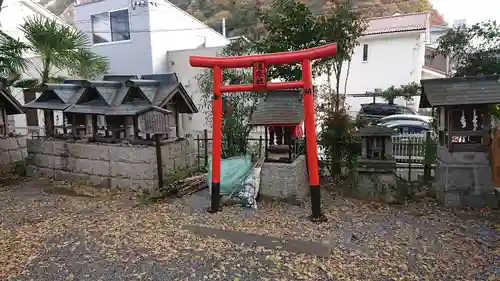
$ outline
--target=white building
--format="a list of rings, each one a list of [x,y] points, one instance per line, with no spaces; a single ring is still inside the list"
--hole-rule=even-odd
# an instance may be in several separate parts
[[[31,0],[4,0],[0,18],[0,25],[2,30],[11,37],[22,41],[27,42],[22,31],[19,28],[27,17],[36,16],[40,16],[51,20],[55,20],[63,25],[68,25],[58,17],[40,5]],[[43,126],[43,114],[40,110],[31,112],[27,114],[13,115],[9,116],[8,122],[11,132],[13,129],[16,133],[25,134],[27,133],[26,127],[38,128]],[[24,55],[30,62],[27,69],[19,79],[40,78],[40,60],[35,54],[26,52]],[[22,105],[39,96],[34,93],[25,92],[17,88],[11,88],[12,94]],[[59,72],[58,75],[65,76],[66,72]]]
[[[365,35],[359,39],[359,43],[354,52],[349,71],[347,87],[344,86],[348,66],[346,62],[343,68],[340,84],[341,86],[340,93],[346,93],[346,101],[353,116],[360,110],[362,104],[373,102],[373,97],[356,97],[351,95],[373,92],[378,89],[382,90],[394,86],[406,85],[411,82],[419,82],[422,78],[431,79],[445,77],[445,72],[426,66],[426,44],[431,41],[430,26],[430,13],[411,13],[370,19]],[[407,102],[398,98],[395,103],[409,106],[418,109],[419,97],[415,97],[413,102]],[[315,81],[317,84],[324,83],[326,77],[321,77]],[[385,102],[382,98],[377,98],[375,102]],[[332,85],[335,85],[335,79],[333,78]]]
[[[144,1],[118,0],[76,0],[75,5],[75,25],[91,37],[93,42],[92,50],[98,54],[109,58],[110,64],[109,74],[134,74],[139,75],[165,73],[169,70],[167,55],[169,51],[210,47],[225,46],[230,42],[227,38],[169,2],[164,0]],[[177,73],[181,80],[184,73]]]

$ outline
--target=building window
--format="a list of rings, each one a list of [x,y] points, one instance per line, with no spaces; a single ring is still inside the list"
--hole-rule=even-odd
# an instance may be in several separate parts
[[[93,44],[130,40],[130,33],[129,16],[128,9],[124,9],[122,10],[102,13],[91,16],[93,39]]]
[[[363,47],[363,62],[367,62],[368,60],[368,44],[364,44]]]

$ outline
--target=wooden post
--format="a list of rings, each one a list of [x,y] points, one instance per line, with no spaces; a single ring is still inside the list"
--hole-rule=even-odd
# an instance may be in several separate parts
[[[197,165],[199,171],[200,168],[200,135],[198,134],[196,139],[197,143]]]
[[[411,181],[412,163],[412,143],[411,136],[408,140],[407,144],[408,160],[408,181]]]
[[[262,149],[262,142],[263,140],[262,135],[260,135],[259,140],[259,155],[258,153],[259,157],[258,155],[259,159],[260,159],[262,155],[261,151]]]
[[[133,116],[133,122],[134,134],[134,138],[135,140],[139,139],[139,127],[138,116]]]
[[[207,129],[204,129],[204,148],[205,146],[204,153],[204,166],[207,167],[208,165],[208,133]]]
[[[426,136],[424,146],[425,144],[424,151],[424,183],[428,183],[430,181],[431,175],[431,163],[429,163],[427,158],[428,156],[428,149],[430,148],[431,142],[431,136],[430,132],[426,132]]]
[[[94,140],[95,140],[98,134],[98,128],[97,119],[97,115],[93,114],[92,116],[91,114],[92,120],[92,128],[93,136]]]
[[[77,136],[77,114],[75,113],[71,115],[72,119],[72,135],[75,140]]]
[[[158,133],[154,135],[156,152],[157,164],[158,183],[158,187],[160,190],[163,186],[163,169],[162,165],[161,146],[161,134],[158,134]]]
[[[268,160],[268,147],[269,139],[268,141],[269,127],[267,126],[265,126],[265,160]]]

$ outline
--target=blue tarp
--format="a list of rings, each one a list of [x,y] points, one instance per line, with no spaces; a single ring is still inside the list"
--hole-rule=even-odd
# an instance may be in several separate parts
[[[228,158],[221,161],[220,193],[222,195],[231,195],[235,189],[241,187],[243,183],[250,173],[252,168],[252,158],[249,154],[245,156],[240,156]],[[212,181],[211,177],[212,163],[212,159],[211,156],[208,160],[208,185],[211,192],[211,185]]]

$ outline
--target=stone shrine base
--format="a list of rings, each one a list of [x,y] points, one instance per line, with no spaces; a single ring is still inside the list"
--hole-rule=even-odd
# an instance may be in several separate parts
[[[273,163],[265,162],[262,167],[261,174],[261,181],[260,185],[259,196],[264,199],[271,199],[288,201],[289,203],[299,204],[303,203],[308,194],[308,185],[307,170],[305,156],[301,155],[292,163]]]
[[[396,170],[396,160],[372,160],[359,158],[357,164],[357,168],[352,171],[351,175],[353,183],[352,188],[349,192],[351,196],[365,200],[386,202],[390,204],[403,201],[407,194],[406,190],[398,185],[398,180]]]
[[[51,178],[56,180],[83,181],[87,184],[105,188],[128,190],[135,190],[156,187],[158,183],[155,146],[147,146],[120,144],[107,144],[45,139],[28,139],[27,144],[28,157],[27,162],[27,176]],[[197,166],[197,159],[194,145],[187,139],[169,141],[161,147],[163,170],[165,179],[174,172],[184,172]]]
[[[17,162],[23,161],[27,157],[26,144],[26,137],[8,137],[6,138],[0,138],[0,174],[4,174],[12,171]]]
[[[439,147],[437,155],[437,162],[433,187],[439,202],[446,207],[455,208],[471,207],[476,208],[490,207],[494,208],[498,207],[498,199],[495,195],[491,167],[489,161],[487,152],[455,152],[451,153],[447,148]]]

